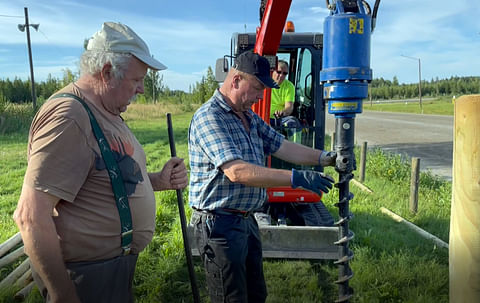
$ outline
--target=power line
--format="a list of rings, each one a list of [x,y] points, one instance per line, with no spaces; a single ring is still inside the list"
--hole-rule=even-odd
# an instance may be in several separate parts
[[[50,44],[51,42],[42,30],[38,29],[38,30],[45,38]]]
[[[5,15],[1,15],[0,13],[0,17],[4,17],[19,18],[24,18],[24,16],[19,16]]]

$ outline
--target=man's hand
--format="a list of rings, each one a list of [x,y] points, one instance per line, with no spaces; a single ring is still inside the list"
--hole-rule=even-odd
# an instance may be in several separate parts
[[[159,173],[149,173],[150,181],[151,179],[152,186],[155,191],[175,189],[181,189],[185,188],[188,184],[188,177],[186,168],[183,159],[175,157],[172,157],[164,166]]]
[[[277,119],[282,117],[284,116],[284,112],[279,110],[275,111],[274,115]]]
[[[337,153],[333,151],[322,151],[319,158],[319,163],[322,167],[331,166],[335,166],[336,162]]]
[[[302,187],[303,188],[314,192],[320,194],[321,192],[328,193],[331,188],[333,183],[335,182],[333,178],[323,173],[315,171],[304,170],[300,170],[292,169],[292,178],[291,180],[292,188]]]
[[[29,257],[30,263],[43,281],[48,291],[50,298],[49,302],[55,303],[62,302],[80,303],[75,287],[66,270],[63,258],[58,235],[52,216],[54,212],[54,207],[60,199],[50,194],[36,189],[24,183],[17,207],[14,213],[13,217],[20,231],[24,245],[25,252]]]

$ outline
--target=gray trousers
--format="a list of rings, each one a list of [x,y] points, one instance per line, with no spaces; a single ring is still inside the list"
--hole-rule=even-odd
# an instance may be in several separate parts
[[[87,262],[76,262],[66,263],[67,270],[76,288],[77,295],[82,303],[132,303],[133,299],[132,284],[138,255],[126,255],[107,260]],[[32,270],[33,277],[38,287],[40,292],[47,302],[50,302],[50,297],[44,284],[36,272]]]

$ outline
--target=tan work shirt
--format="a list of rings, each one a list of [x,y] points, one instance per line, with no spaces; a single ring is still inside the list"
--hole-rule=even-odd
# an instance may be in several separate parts
[[[56,213],[54,219],[65,262],[102,260],[112,258],[121,254],[120,221],[109,177],[104,163],[86,111],[79,101],[69,98],[55,98],[45,103],[34,118],[30,131],[28,145],[28,166],[24,183],[40,191],[46,192],[59,198],[59,202],[55,207]],[[109,143],[120,168],[128,196],[132,216],[133,232],[132,253],[139,253],[151,241],[155,226],[155,200],[153,191],[146,169],[146,158],[143,148],[121,118],[113,120],[105,115],[86,99],[74,85],[70,85],[59,91],[76,94],[86,101],[103,131]]]

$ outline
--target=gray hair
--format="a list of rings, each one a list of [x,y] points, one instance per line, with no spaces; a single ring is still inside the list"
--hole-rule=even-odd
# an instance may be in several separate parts
[[[100,72],[105,64],[110,63],[112,67],[112,73],[114,78],[119,80],[123,78],[125,72],[132,57],[132,55],[128,53],[119,53],[98,51],[94,51],[86,50],[82,55],[80,59],[80,75],[89,74],[94,75]]]

